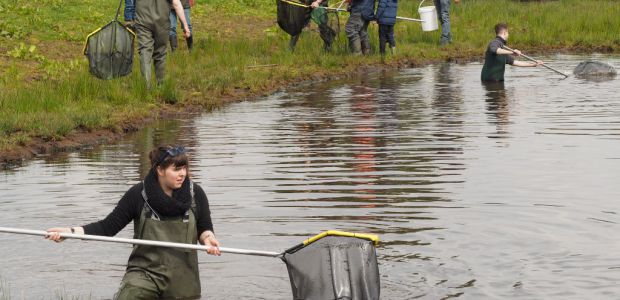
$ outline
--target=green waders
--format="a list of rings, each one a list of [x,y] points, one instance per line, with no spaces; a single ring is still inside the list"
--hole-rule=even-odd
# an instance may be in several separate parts
[[[137,33],[141,72],[145,79],[149,89],[151,85],[151,68],[152,62],[154,62],[156,79],[159,85],[163,82],[165,74],[165,63],[168,39],[170,24],[169,17],[171,6],[170,1],[166,0],[136,0],[136,22],[135,26]]]
[[[129,259],[128,266],[118,292],[114,297],[118,300],[153,299],[199,299],[201,293],[197,254],[196,250],[191,250],[135,245]],[[193,183],[189,183],[192,197],[192,207],[184,216],[164,219],[159,217],[150,207],[144,189],[142,193],[145,200],[145,204],[138,223],[134,225],[134,238],[139,239],[153,240],[193,244],[197,243],[197,235],[196,220],[193,212],[195,207]]]

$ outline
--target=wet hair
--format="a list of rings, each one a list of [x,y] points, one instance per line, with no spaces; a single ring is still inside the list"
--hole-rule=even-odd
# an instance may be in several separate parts
[[[495,31],[496,35],[499,35],[502,31],[507,30],[508,30],[508,25],[505,23],[499,23],[495,25]]]
[[[150,161],[153,168],[159,166],[164,169],[165,169],[172,165],[176,167],[189,167],[188,157],[185,151],[184,147],[167,145],[162,145],[150,151],[149,156]]]

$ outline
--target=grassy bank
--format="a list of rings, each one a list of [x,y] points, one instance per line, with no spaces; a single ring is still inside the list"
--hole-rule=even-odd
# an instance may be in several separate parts
[[[287,51],[288,36],[275,23],[275,0],[198,0],[192,12],[196,49],[189,55],[183,47],[168,59],[168,79],[162,88],[151,91],[146,90],[139,74],[137,60],[132,75],[120,80],[102,81],[89,76],[86,59],[82,56],[83,39],[87,34],[111,20],[119,3],[115,1],[75,0],[0,0],[0,71],[0,152],[6,154],[34,143],[58,141],[75,132],[87,132],[101,129],[120,132],[135,128],[170,104],[179,109],[192,105],[211,107],[229,101],[271,92],[281,86],[304,80],[324,78],[329,75],[351,73],[363,66],[375,66],[381,64],[380,56],[356,57],[348,56],[344,26],[348,14],[341,14],[341,32],[334,51],[329,54],[321,52],[322,43],[314,25],[302,35],[295,54]],[[491,29],[496,22],[505,21],[511,25],[511,44],[523,50],[532,49],[554,51],[561,49],[591,51],[620,52],[620,5],[615,1],[589,1],[571,0],[524,3],[510,0],[465,0],[459,5],[453,5],[452,20],[454,43],[445,49],[438,46],[439,32],[422,32],[419,23],[401,22],[396,25],[398,55],[389,59],[390,64],[417,64],[454,58],[480,57],[487,43],[494,35]],[[418,1],[401,1],[399,15],[416,18]],[[377,46],[376,23],[369,28],[375,51]]]

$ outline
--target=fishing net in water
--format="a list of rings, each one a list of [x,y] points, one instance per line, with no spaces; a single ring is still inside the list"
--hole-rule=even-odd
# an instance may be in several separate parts
[[[380,291],[380,281],[375,248],[378,238],[372,235],[356,234],[334,231],[327,231],[286,251],[282,257],[287,267],[293,293],[293,299],[316,300],[336,299],[341,300],[372,300],[379,299]]]
[[[135,33],[130,30],[118,21],[121,5],[123,0],[121,0],[118,7],[115,18],[113,21],[89,34],[86,41],[84,52],[89,61],[89,71],[95,76],[101,79],[111,79],[121,77],[131,73],[133,61]]]

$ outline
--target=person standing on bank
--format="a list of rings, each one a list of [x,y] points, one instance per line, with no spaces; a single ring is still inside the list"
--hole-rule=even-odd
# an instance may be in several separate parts
[[[146,81],[147,88],[151,88],[151,65],[154,61],[155,69],[155,74],[158,86],[162,84],[165,76],[165,63],[169,32],[170,30],[170,6],[171,4],[182,24],[184,32],[185,38],[189,38],[191,34],[185,18],[184,11],[182,6],[180,0],[148,0],[150,1],[137,0],[135,3],[135,25],[138,42],[138,50],[140,58],[140,66],[141,72]]]
[[[190,32],[190,36],[186,38],[186,40],[188,51],[191,51],[193,47],[193,33],[190,16],[191,8],[194,4],[194,0],[180,0],[183,7],[185,19]],[[170,21],[170,26],[169,39],[172,53],[176,50],[178,46],[177,35],[177,14],[175,9],[171,9],[169,17]]]
[[[207,198],[203,189],[189,178],[188,158],[183,147],[162,146],[152,150],[149,155],[152,167],[142,182],[135,185],[127,191],[110,214],[104,219],[81,227],[51,228],[47,230],[51,234],[46,238],[58,242],[63,240],[58,233],[63,232],[94,235],[113,236],[123,229],[129,222],[134,221],[134,238],[139,239],[194,244],[198,241],[203,245],[212,246],[207,253],[220,256],[219,243],[215,237]],[[201,291],[196,250],[185,250],[152,246],[134,245],[124,277],[114,299],[196,299],[200,297]]]
[[[350,15],[345,27],[345,32],[348,38],[351,52],[356,55],[362,54],[366,55],[370,55],[370,43],[367,30],[370,21],[375,20],[375,0],[349,0],[349,7]]]
[[[452,41],[451,31],[450,16],[450,4],[452,0],[434,0],[434,2],[439,18],[441,26],[441,34],[440,45],[443,46],[450,44]],[[455,4],[459,4],[461,0],[453,0]]]
[[[394,35],[394,26],[396,22],[397,13],[398,7],[398,0],[379,0],[376,16],[379,27],[379,43],[380,53],[383,58],[386,53],[386,42],[387,44],[389,41],[391,53],[394,54],[396,45]]]
[[[327,53],[331,51],[333,42],[335,38],[334,32],[330,28],[326,21],[325,23],[318,24],[319,32],[320,36],[324,43],[324,49]],[[320,6],[324,7],[328,7],[328,0],[303,0],[300,2],[310,6],[310,7],[313,10]],[[294,52],[297,43],[302,33],[292,36],[289,41],[289,48],[291,52]],[[307,21],[303,27],[307,27],[311,19],[309,17]]]
[[[521,51],[515,49],[514,52],[502,48],[506,45],[509,36],[508,27],[506,23],[498,23],[495,27],[496,38],[490,42],[485,53],[485,59],[481,74],[481,79],[483,82],[504,81],[505,65],[507,64],[520,67],[535,67],[543,64],[543,61],[529,62],[515,60],[513,56],[521,56]]]

